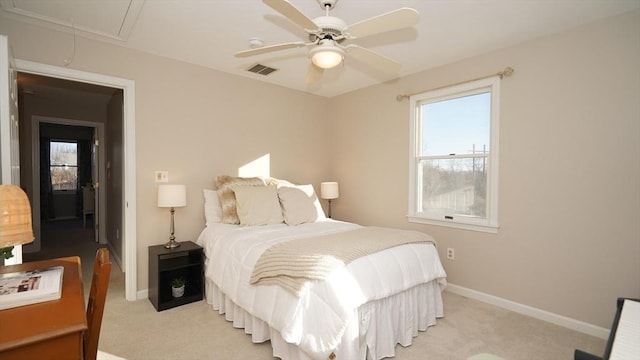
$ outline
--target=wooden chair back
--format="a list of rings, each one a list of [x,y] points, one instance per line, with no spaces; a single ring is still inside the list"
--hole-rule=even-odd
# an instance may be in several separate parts
[[[112,265],[109,258],[109,252],[107,248],[101,248],[97,251],[95,260],[88,303],[86,313],[88,329],[84,337],[83,351],[84,353],[84,360],[95,360],[97,356],[99,337],[110,276],[111,267]]]

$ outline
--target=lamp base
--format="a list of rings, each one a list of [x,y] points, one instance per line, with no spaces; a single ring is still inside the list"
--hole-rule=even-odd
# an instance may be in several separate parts
[[[170,249],[176,248],[180,246],[181,244],[173,239],[172,239],[164,245],[165,248]]]
[[[174,232],[175,234],[174,217],[174,211],[175,213],[174,207],[171,207],[170,210],[171,215],[170,230],[169,242],[167,242],[164,246],[165,248],[170,249],[176,248],[180,246],[180,243],[176,242]]]

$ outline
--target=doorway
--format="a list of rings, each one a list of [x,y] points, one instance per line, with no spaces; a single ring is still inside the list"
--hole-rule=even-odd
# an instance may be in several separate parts
[[[21,154],[26,153],[23,148],[30,144],[32,161],[31,172],[23,167],[21,171],[21,179],[32,179],[34,217],[33,222],[35,240],[33,244],[25,246],[24,252],[39,251],[42,246],[42,222],[62,220],[72,218],[82,218],[86,228],[86,215],[90,213],[90,227],[94,229],[93,241],[106,245],[106,199],[105,192],[101,190],[101,184],[105,183],[104,175],[105,151],[101,148],[106,146],[104,130],[105,123],[33,115],[31,119],[31,141],[21,141]],[[75,160],[63,159],[58,166],[65,164],[61,170],[70,172],[71,179],[65,179],[65,185],[52,185],[53,176],[51,163],[57,154],[51,144],[59,143],[75,146]],[[92,204],[91,209],[85,209],[85,204]],[[87,195],[94,199],[86,199]],[[24,165],[28,161],[21,161]],[[23,108],[29,105],[24,103]]]
[[[106,115],[107,104],[122,97],[121,90],[111,88],[80,85],[71,81],[53,79],[38,75],[17,73],[20,117],[20,171],[21,183],[31,196],[33,215],[34,242],[23,246],[23,261],[31,261],[70,256],[80,256],[85,281],[91,281],[91,264],[93,264],[97,247],[113,246],[107,243],[105,234],[107,209],[104,193],[99,185],[104,183],[104,161],[107,148],[104,129],[108,121],[117,122],[111,129],[121,129],[122,119],[121,111],[110,117]],[[72,115],[86,120],[68,119]],[[122,134],[114,134],[113,138],[121,138]],[[93,206],[86,210],[84,204]],[[111,221],[119,226],[116,218]],[[119,164],[123,161],[119,159],[114,162]]]
[[[108,134],[103,144],[108,144],[109,135],[119,134],[120,139],[115,141],[118,148],[112,152],[120,155],[109,158],[109,149],[105,150],[105,180],[102,185],[104,193],[108,192],[111,206],[102,202],[105,206],[100,206],[107,219],[105,229],[105,240],[111,251],[112,259],[125,272],[125,298],[130,301],[138,299],[136,275],[137,259],[135,237],[136,228],[135,221],[135,158],[134,81],[26,61],[16,60],[16,68],[19,74],[39,76],[59,85],[65,84],[55,88],[59,90],[71,82],[76,91],[82,92],[87,87],[111,88],[119,93],[119,101],[113,102],[112,109],[118,109],[121,120],[116,128],[109,127],[119,122],[104,121],[104,133]],[[24,115],[24,101],[18,101],[21,112],[21,142],[31,143],[31,121],[24,122],[23,118],[32,118],[34,113]],[[33,156],[21,155],[21,176],[28,169],[33,169]],[[58,112],[49,116],[70,119],[78,119],[78,116],[69,115],[61,116]],[[111,183],[115,189],[111,193],[107,187]],[[21,92],[20,96],[29,96],[32,94]],[[27,186],[33,195],[33,186]],[[31,184],[34,180],[28,180],[24,183]]]

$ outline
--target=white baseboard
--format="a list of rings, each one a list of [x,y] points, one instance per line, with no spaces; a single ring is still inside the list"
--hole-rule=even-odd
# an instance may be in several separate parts
[[[105,245],[109,248],[110,252],[110,257],[112,261],[116,263],[119,268],[122,269],[124,268],[123,265],[121,258],[117,255],[117,253],[110,242],[105,243],[107,244],[102,244],[100,245]],[[138,290],[136,293],[136,298],[135,300],[147,299],[148,297],[148,289],[144,289],[142,290]]]
[[[143,299],[147,299],[148,297],[148,289],[145,289],[137,291],[136,299],[139,300]]]
[[[446,291],[490,304],[518,313],[561,326],[586,334],[591,335],[603,339],[608,339],[610,330],[584,322],[522,304],[467,288],[453,284],[447,283]]]
[[[106,245],[109,250],[110,254],[109,254],[112,261],[116,263],[117,266],[121,269],[123,269],[121,258],[118,255],[114,248],[110,242],[108,242],[105,244],[100,243],[100,245]]]

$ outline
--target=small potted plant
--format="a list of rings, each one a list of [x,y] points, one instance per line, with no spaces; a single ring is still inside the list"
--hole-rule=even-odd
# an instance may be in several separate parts
[[[180,277],[176,277],[178,278],[174,278],[171,282],[172,292],[172,296],[176,298],[181,297],[184,295],[185,286],[185,282],[184,278]]]

